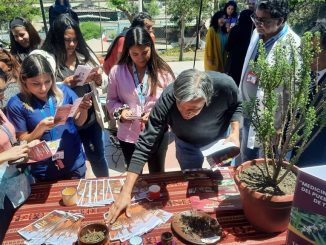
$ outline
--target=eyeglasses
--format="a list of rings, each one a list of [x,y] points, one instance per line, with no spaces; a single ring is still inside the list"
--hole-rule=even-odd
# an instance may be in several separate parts
[[[72,43],[70,42],[76,43],[79,41],[76,39],[64,38],[64,41],[68,43]]]
[[[274,20],[281,19],[279,18],[262,18],[258,17],[254,14],[253,13],[250,17],[251,19],[255,24],[256,25],[260,26],[267,25],[271,24]]]

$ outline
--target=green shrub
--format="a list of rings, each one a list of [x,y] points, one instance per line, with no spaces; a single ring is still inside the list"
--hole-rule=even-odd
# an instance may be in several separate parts
[[[91,22],[84,22],[80,24],[80,28],[84,38],[86,41],[94,38],[96,39],[101,37],[101,29],[99,25],[95,23]]]

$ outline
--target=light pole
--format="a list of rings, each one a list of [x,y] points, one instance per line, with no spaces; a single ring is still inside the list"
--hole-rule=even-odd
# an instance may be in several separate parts
[[[143,11],[142,4],[142,0],[138,0],[138,11],[139,13]]]
[[[44,1],[40,0],[40,4],[42,15],[44,26],[45,34],[47,35],[48,30],[47,25],[45,14],[44,9],[43,2]]]
[[[200,39],[199,41],[199,37],[200,27],[201,22],[201,18],[202,10],[203,0],[201,0],[200,3],[199,14],[197,24],[196,43],[195,50],[194,59],[193,68],[195,68],[196,59],[197,51]]]

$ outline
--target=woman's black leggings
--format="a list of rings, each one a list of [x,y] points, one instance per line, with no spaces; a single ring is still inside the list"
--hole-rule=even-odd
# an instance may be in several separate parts
[[[162,139],[157,148],[157,151],[152,155],[148,161],[148,164],[149,172],[152,173],[160,172],[164,172],[165,168],[165,160],[167,149],[168,149],[169,135],[168,131],[166,131],[163,136]],[[133,153],[135,149],[135,144],[126,142],[119,140],[123,155],[124,155],[126,165],[128,170]]]

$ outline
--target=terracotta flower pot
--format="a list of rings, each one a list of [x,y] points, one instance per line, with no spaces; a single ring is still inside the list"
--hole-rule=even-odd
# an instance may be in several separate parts
[[[281,232],[287,229],[289,221],[290,214],[293,198],[293,194],[289,195],[275,196],[254,191],[248,188],[246,184],[240,180],[239,175],[242,171],[246,169],[255,164],[257,165],[263,163],[265,159],[255,159],[257,160],[249,161],[245,162],[239,166],[236,170],[235,177],[235,181],[237,184],[240,192],[241,200],[245,216],[252,225],[256,228],[264,232],[271,233],[277,232]],[[297,172],[297,168],[293,167],[292,171]],[[285,162],[284,165],[289,164]]]

